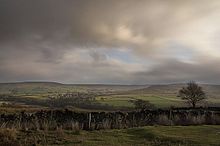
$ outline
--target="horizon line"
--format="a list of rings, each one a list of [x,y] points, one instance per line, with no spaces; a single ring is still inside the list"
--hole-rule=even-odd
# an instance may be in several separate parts
[[[182,84],[186,84],[190,81],[186,82],[178,82],[162,83],[154,83],[138,84],[129,84],[113,83],[65,83],[54,81],[36,81],[32,80],[34,81],[16,81],[12,82],[14,81],[6,82],[0,82],[0,84],[14,84],[29,83],[51,83],[65,85],[105,85],[120,86],[142,86],[157,85],[169,85]],[[197,82],[196,80],[196,83],[204,85],[220,85],[220,82],[219,84],[215,83],[211,83]]]

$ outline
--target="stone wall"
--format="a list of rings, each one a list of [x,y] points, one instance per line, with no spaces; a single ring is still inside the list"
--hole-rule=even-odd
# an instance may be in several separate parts
[[[86,130],[109,129],[117,129],[135,127],[151,125],[199,125],[203,124],[220,125],[220,108],[199,108],[195,109],[185,108],[174,108],[170,109],[162,110],[163,109],[151,110],[134,111],[126,112],[77,112],[69,110],[43,110],[32,113],[28,113],[24,112],[12,114],[0,114],[0,121],[1,127],[12,127],[26,129],[55,129],[59,127],[66,129],[82,129]]]

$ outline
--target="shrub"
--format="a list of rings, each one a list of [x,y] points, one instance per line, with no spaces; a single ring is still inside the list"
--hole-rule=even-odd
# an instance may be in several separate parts
[[[3,146],[20,146],[19,142],[17,140],[17,131],[14,129],[0,129],[0,145]]]

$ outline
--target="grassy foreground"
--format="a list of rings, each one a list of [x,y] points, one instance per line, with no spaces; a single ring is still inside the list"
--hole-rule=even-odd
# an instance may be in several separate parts
[[[61,129],[54,131],[26,131],[4,130],[2,128],[0,133],[1,137],[0,141],[11,141],[12,145],[20,143],[20,145],[66,145],[71,146],[75,145],[80,146],[220,146],[220,126],[208,126],[203,126],[151,126],[136,128],[117,130],[118,129],[112,130],[88,131],[64,131]],[[4,145],[1,142],[0,145]]]

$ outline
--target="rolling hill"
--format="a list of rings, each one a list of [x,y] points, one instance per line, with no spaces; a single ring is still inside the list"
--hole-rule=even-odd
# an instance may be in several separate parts
[[[45,94],[56,93],[75,92],[100,92],[104,93],[109,92],[113,92],[126,91],[140,89],[148,87],[144,85],[114,85],[94,84],[63,84],[55,82],[19,82],[17,83],[0,83],[0,94],[10,94],[8,93],[17,94]]]
[[[175,96],[177,95],[179,90],[183,87],[187,85],[185,84],[179,83],[181,84],[174,84],[158,85],[152,85],[146,88],[145,88],[134,90],[131,92],[136,93],[149,94],[156,95],[171,96]],[[215,98],[220,99],[220,85],[203,84],[200,84],[200,85],[206,93],[208,97],[213,98]]]
[[[180,106],[185,106],[184,101],[177,97],[178,91],[187,84],[177,84],[155,85],[115,85],[93,84],[64,84],[53,82],[21,82],[19,83],[0,83],[0,94],[13,94],[26,99],[30,98],[34,99],[38,98],[39,99],[44,99],[48,97],[48,95],[60,93],[73,92],[80,92],[92,94],[96,96],[96,100],[100,103],[118,107],[133,107],[133,104],[129,101],[133,100],[138,99],[146,100],[152,103],[158,107]],[[206,104],[213,106],[220,106],[220,85],[201,84],[201,85],[206,93],[208,98]]]

